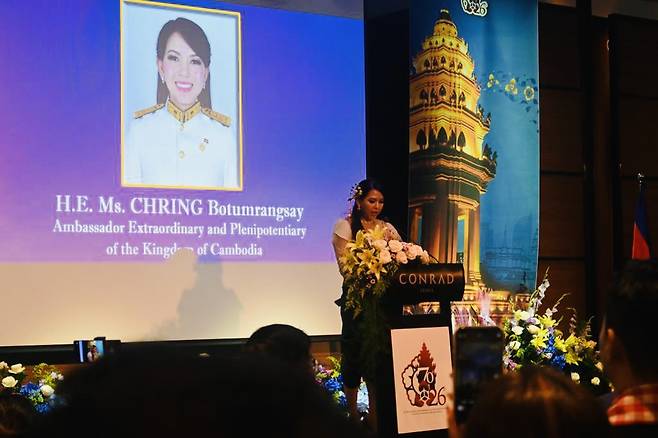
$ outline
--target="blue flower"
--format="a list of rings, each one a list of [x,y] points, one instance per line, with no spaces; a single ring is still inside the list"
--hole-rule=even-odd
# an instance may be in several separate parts
[[[35,384],[30,382],[22,386],[19,392],[22,396],[29,397],[34,394],[34,393],[39,391],[39,386]]]
[[[51,406],[47,403],[38,403],[40,404],[36,404],[35,407],[36,411],[41,414],[49,412],[51,410]]]
[[[342,384],[336,379],[331,378],[333,379],[329,379],[324,383],[324,387],[331,393],[333,393],[341,390],[342,388]]]
[[[566,361],[563,354],[559,354],[561,355],[554,355],[549,363],[553,366],[563,371],[566,365]]]

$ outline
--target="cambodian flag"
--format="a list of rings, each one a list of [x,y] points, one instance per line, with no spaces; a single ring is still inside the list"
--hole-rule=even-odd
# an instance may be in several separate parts
[[[651,258],[650,249],[650,242],[648,226],[646,206],[644,190],[644,184],[640,183],[640,188],[639,197],[636,205],[632,249],[632,259],[637,260],[647,260]]]

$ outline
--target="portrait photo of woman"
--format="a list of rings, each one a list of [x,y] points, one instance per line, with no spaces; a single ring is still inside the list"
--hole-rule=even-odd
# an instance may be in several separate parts
[[[151,62],[145,65],[152,68],[152,75],[157,78],[155,89],[155,105],[124,113],[124,132],[122,182],[124,186],[221,190],[240,190],[242,186],[241,169],[241,149],[234,117],[214,109],[211,89],[222,84],[222,78],[215,79],[211,73],[213,62],[226,62],[220,58],[214,60],[212,46],[206,33],[194,20],[180,16],[165,21],[154,40],[155,52]]]

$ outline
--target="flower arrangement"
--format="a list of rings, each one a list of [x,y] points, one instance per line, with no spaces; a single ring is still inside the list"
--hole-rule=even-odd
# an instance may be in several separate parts
[[[343,389],[343,380],[340,371],[340,362],[335,358],[331,356],[328,359],[333,368],[326,367],[317,362],[314,365],[314,373],[316,382],[322,386],[332,397],[333,400],[340,406],[344,408],[346,405],[346,398]]]
[[[343,388],[343,378],[341,372],[341,368],[340,361],[332,356],[327,357],[330,364],[330,368],[325,366],[316,361],[314,367],[315,380],[320,385],[330,394],[332,398],[341,408],[346,409],[347,405],[346,397]],[[362,380],[357,395],[357,410],[363,414],[367,414],[369,410],[368,394],[366,384]]]
[[[344,287],[346,288],[345,309],[353,311],[353,319],[359,320],[358,335],[361,339],[360,360],[364,377],[367,381],[374,379],[377,366],[382,354],[387,353],[390,348],[390,343],[387,339],[388,323],[380,304],[381,299],[399,267],[409,263],[417,263],[430,264],[430,255],[417,245],[390,238],[390,231],[380,226],[371,229],[358,231],[355,240],[347,243],[345,253],[339,258],[339,265],[344,278]]]
[[[539,309],[550,284],[546,276],[539,287],[533,292],[527,309],[515,308],[512,317],[505,321],[504,328],[506,343],[504,354],[504,366],[511,371],[530,364],[551,366],[566,374],[574,381],[586,387],[596,394],[608,393],[611,388],[606,377],[596,349],[596,343],[591,337],[591,328],[590,321],[579,322],[574,308],[570,318],[569,331],[567,335],[557,328],[563,318],[555,319],[559,304],[566,295],[562,295],[554,305],[540,314]]]
[[[23,385],[26,375],[25,370],[27,369],[20,363],[9,366],[6,362],[2,361],[0,364],[1,392],[7,392],[27,398],[34,406],[38,413],[43,413],[49,411],[56,401],[55,389],[63,377],[56,367],[42,363],[34,367],[32,371],[32,380]]]
[[[353,310],[355,318],[361,313],[366,305],[365,301],[372,297],[379,298],[386,290],[399,266],[417,260],[424,264],[430,264],[430,255],[417,245],[393,239],[387,240],[386,229],[378,225],[374,229],[358,232],[354,241],[347,243],[345,254],[340,258],[339,263],[347,288],[347,295],[346,308]]]

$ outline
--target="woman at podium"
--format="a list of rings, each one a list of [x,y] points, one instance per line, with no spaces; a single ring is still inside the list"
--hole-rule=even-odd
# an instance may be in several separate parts
[[[337,261],[342,256],[349,241],[354,239],[359,230],[370,230],[378,226],[385,230],[385,240],[400,239],[399,233],[393,226],[380,218],[384,203],[384,195],[381,185],[373,179],[365,179],[353,187],[349,200],[353,202],[351,212],[347,217],[339,219],[333,227],[332,243]],[[341,364],[344,388],[349,415],[358,420],[357,403],[358,389],[362,376],[368,385],[369,403],[369,409],[368,424],[374,431],[377,423],[374,386],[363,373],[363,368],[360,360],[362,344],[361,335],[361,317],[354,318],[353,311],[345,307],[347,289],[343,284],[342,297],[335,303],[341,307],[342,332],[341,349]]]

